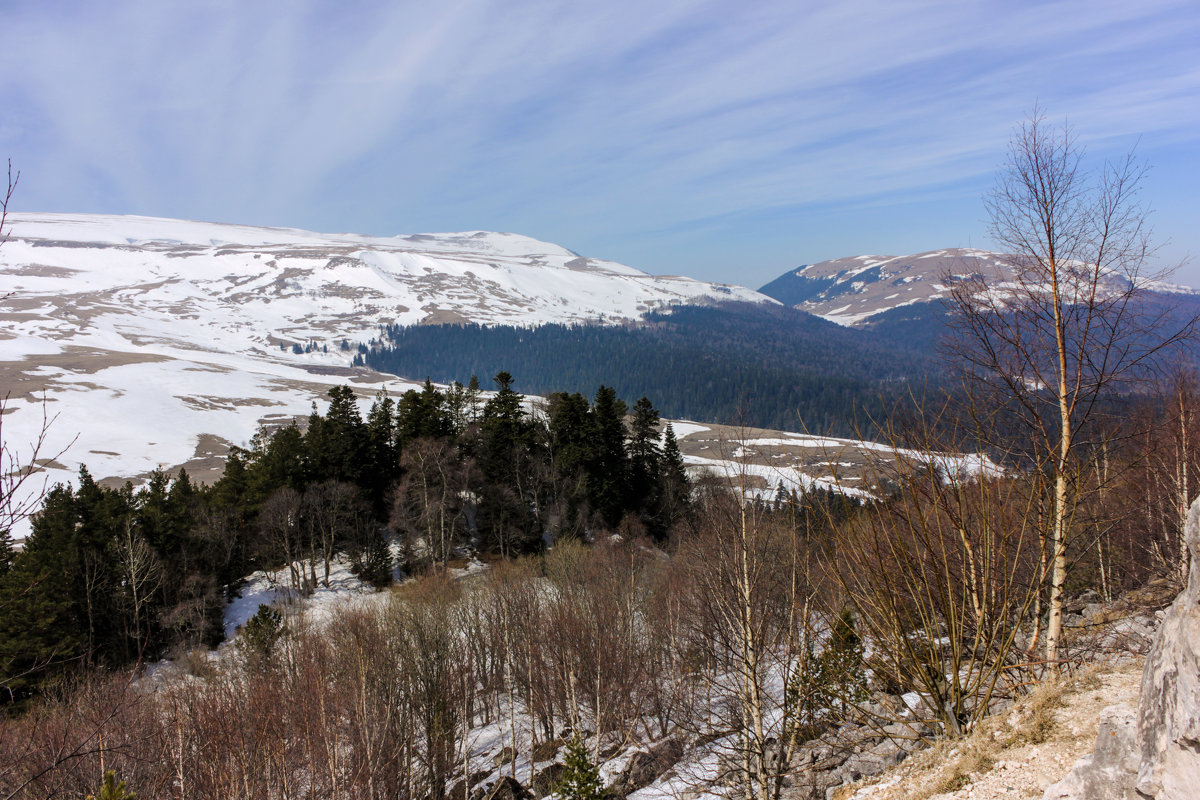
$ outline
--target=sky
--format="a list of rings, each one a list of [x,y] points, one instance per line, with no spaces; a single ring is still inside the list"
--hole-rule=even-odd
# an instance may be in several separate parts
[[[0,0],[0,154],[22,173],[11,210],[133,214],[378,235],[469,230],[513,231],[645,270],[759,287],[791,267],[842,256],[990,246],[983,198],[1002,166],[1012,129],[1037,105],[1053,123],[1070,123],[1094,168],[1133,149],[1150,168],[1142,188],[1160,247],[1156,266],[1182,265],[1175,279],[1200,287],[1200,4],[1196,0],[932,1],[747,2],[470,0],[408,1]]]

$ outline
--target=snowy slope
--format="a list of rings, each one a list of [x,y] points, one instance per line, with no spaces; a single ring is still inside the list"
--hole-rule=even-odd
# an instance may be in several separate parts
[[[245,444],[260,424],[303,414],[333,385],[354,382],[366,404],[381,386],[381,375],[347,368],[352,353],[340,350],[340,342],[370,340],[381,324],[450,321],[527,325],[549,322],[619,322],[669,305],[725,299],[773,303],[755,291],[675,277],[654,277],[624,265],[581,257],[561,247],[514,234],[476,232],[379,238],[137,217],[54,214],[10,214],[11,238],[0,247],[0,396],[9,395],[3,440],[20,453],[41,427],[43,410],[54,419],[41,457],[58,457],[46,466],[47,481],[70,480],[84,463],[98,479],[136,477],[156,468],[188,464],[192,472],[217,471],[227,443]],[[315,352],[294,355],[292,345],[316,343]]]
[[[80,215],[11,214],[11,239],[0,252],[0,266],[12,288],[24,293],[70,295],[81,292],[120,292],[121,300],[186,317],[212,318],[215,313],[254,327],[261,344],[269,331],[280,338],[364,337],[383,321],[405,324],[449,320],[516,325],[633,319],[662,306],[722,299],[772,303],[767,297],[742,287],[716,285],[688,278],[652,276],[625,265],[582,257],[564,248],[514,234],[482,232],[413,235],[381,238],[136,217]]]

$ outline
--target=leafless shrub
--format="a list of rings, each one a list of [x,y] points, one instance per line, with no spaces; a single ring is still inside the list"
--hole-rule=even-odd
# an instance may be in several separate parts
[[[936,432],[947,431],[947,422],[933,414],[918,428],[910,428],[904,441],[893,433],[891,450],[873,464],[874,484],[894,487],[890,495],[847,523],[835,526],[827,560],[856,610],[875,651],[871,664],[878,677],[900,690],[917,692],[925,698],[927,720],[948,734],[962,735],[990,711],[993,699],[1016,691],[1024,678],[1019,637],[1033,613],[1040,590],[1044,559],[1039,523],[1042,494],[1037,475],[999,475],[985,454],[950,456]],[[946,435],[955,443],[971,440],[950,429]]]

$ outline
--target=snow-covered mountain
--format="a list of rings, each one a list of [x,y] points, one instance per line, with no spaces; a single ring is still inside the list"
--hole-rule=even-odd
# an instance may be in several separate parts
[[[1003,293],[1005,283],[1012,275],[1011,260],[996,253],[974,249],[945,249],[905,256],[864,255],[837,259],[804,266],[786,273],[759,290],[784,303],[842,325],[853,326],[869,325],[896,308],[932,303],[948,298],[954,280],[980,276]],[[1147,281],[1143,287],[1157,294],[1195,295],[1194,290],[1168,283]],[[1121,291],[1130,284],[1115,275],[1107,280],[1109,290]]]
[[[516,325],[633,319],[666,305],[724,300],[772,302],[752,290],[672,276],[654,276],[618,263],[587,258],[559,246],[514,234],[483,232],[408,235],[385,238],[123,216],[11,214],[11,238],[0,254],[0,263],[13,291],[70,297],[82,292],[109,293],[135,309],[217,321],[224,329],[226,319],[246,324],[247,336],[221,344],[269,343],[269,337],[301,341],[346,336],[357,339],[383,322],[406,324],[453,321]]]
[[[843,325],[856,325],[871,321],[873,317],[898,307],[934,301],[947,297],[950,290],[945,277],[952,275],[981,275],[991,280],[1007,274],[1008,269],[998,254],[976,249],[946,249],[905,256],[865,255],[830,260],[790,270],[759,290],[785,303]]]
[[[368,399],[383,383],[381,375],[348,367],[351,355],[340,346],[372,338],[383,323],[462,322],[533,325],[549,322],[620,322],[666,306],[726,300],[775,303],[754,290],[678,277],[652,276],[626,265],[583,257],[561,247],[514,234],[479,232],[410,235],[384,238],[122,216],[54,214],[9,214],[10,238],[0,249],[0,396],[9,395],[3,429],[4,442],[18,451],[40,430],[43,410],[54,419],[41,452],[50,482],[69,479],[84,462],[97,478],[137,476],[155,468],[187,464],[193,472],[219,468],[226,443],[246,443],[261,422],[303,414],[330,386],[353,381]]]

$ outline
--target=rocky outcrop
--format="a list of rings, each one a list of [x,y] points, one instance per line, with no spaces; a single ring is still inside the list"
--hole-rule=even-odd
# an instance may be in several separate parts
[[[486,795],[486,800],[534,800],[533,795],[515,779],[506,776],[499,779]]]
[[[565,771],[565,765],[555,762],[538,771],[533,778],[529,788],[534,797],[539,798],[548,796],[556,790]]]
[[[1188,584],[1167,612],[1145,662],[1136,719],[1126,707],[1110,707],[1102,716],[1096,751],[1080,760],[1065,780],[1046,789],[1045,800],[1180,800],[1200,796],[1200,498],[1190,508],[1184,536],[1192,559]]]
[[[684,753],[683,743],[673,737],[669,737],[633,754],[626,767],[610,788],[611,793],[621,796],[625,796],[650,784],[678,762]]]
[[[1162,799],[1194,797],[1200,794],[1200,502],[1198,498],[1189,511],[1185,538],[1192,558],[1188,585],[1168,611],[1147,660],[1143,674],[1138,719],[1139,764],[1136,789],[1142,796]]]
[[[1066,778],[1046,791],[1045,800],[1066,800],[1070,798],[1093,800],[1133,800],[1137,797],[1132,788],[1136,781],[1138,765],[1137,748],[1137,710],[1126,703],[1105,708],[1100,714],[1095,752],[1081,758]]]

